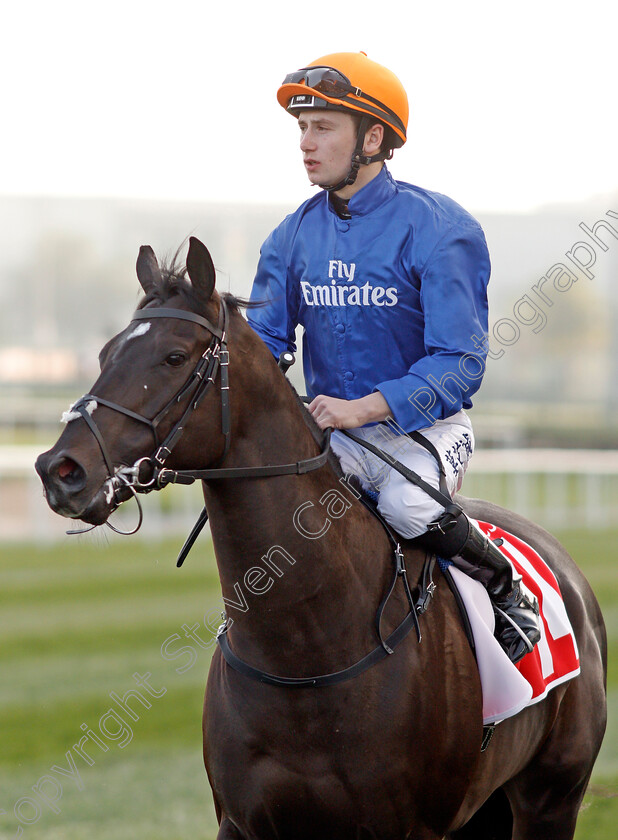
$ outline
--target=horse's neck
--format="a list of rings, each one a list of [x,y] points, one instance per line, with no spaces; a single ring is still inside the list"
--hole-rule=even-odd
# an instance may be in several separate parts
[[[335,625],[347,633],[350,625],[362,621],[362,627],[368,627],[390,572],[390,548],[380,525],[365,511],[341,476],[329,465],[301,476],[293,475],[262,479],[250,478],[209,482],[205,491],[226,610],[237,625],[234,635],[242,652],[249,656],[279,641],[294,656],[293,649],[323,641],[324,634]],[[276,414],[256,420],[249,435],[231,444],[230,466],[292,463],[317,455],[320,448],[302,416],[301,410],[290,390],[290,402],[283,398]]]

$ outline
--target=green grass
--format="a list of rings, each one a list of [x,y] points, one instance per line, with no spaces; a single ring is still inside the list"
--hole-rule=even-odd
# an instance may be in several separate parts
[[[199,624],[201,639],[213,640],[204,623],[214,624],[221,603],[210,543],[202,538],[181,571],[175,568],[177,542],[154,546],[126,538],[98,546],[83,538],[52,547],[2,545],[0,556],[0,839],[16,837],[18,823],[13,810],[16,804],[24,821],[22,837],[37,840],[180,840],[191,837],[214,840],[216,823],[201,755],[201,704],[211,650],[186,640],[181,626]],[[618,672],[614,663],[610,669],[610,726],[578,827],[577,840],[614,840],[618,819]],[[593,535],[575,531],[558,535],[588,575],[606,616],[611,647],[618,649],[618,530]],[[106,752],[89,743],[90,767],[73,749],[83,735],[81,724],[101,735],[99,724],[114,705],[109,693],[120,695],[137,686],[132,674],[150,674],[148,684],[158,696],[140,690],[151,706],[147,709],[135,699],[129,704],[139,719],[127,721],[132,730],[113,730],[114,718],[108,718],[109,731],[121,739],[105,738]],[[195,650],[195,659],[165,660],[161,653],[162,644],[175,632]],[[62,795],[45,778],[53,765],[71,770],[66,754],[71,749],[79,776],[61,776]],[[37,784],[43,793],[58,795],[57,812],[46,806],[37,813],[34,797]]]
[[[216,824],[201,756],[201,708],[210,652],[184,637],[182,625],[200,625],[199,635],[207,642],[213,638],[205,623],[213,623],[220,608],[218,581],[209,544],[204,540],[180,571],[175,568],[176,543],[153,547],[129,539],[98,547],[84,539],[50,548],[28,546],[2,547],[0,566],[0,607],[3,619],[0,634],[0,808],[0,837],[14,837],[18,825],[13,806],[22,800],[20,815],[33,823],[24,827],[24,837],[70,840],[81,838],[157,838],[214,837]],[[158,697],[141,688],[150,709],[134,698],[128,701],[138,720],[126,719],[132,730],[122,733],[116,719],[107,718],[107,730],[121,739],[102,738],[107,753],[91,743],[85,748],[94,764],[89,767],[72,748],[83,736],[82,723],[102,737],[99,722],[114,705],[109,692],[122,696],[130,689],[138,689],[132,674],[150,674],[148,685]],[[70,749],[82,782],[63,776],[59,815],[50,808],[41,808],[40,819],[32,801],[33,789],[54,765],[71,769],[65,754]],[[174,632],[195,650],[197,660],[180,675],[176,669],[189,663],[188,657],[166,662],[160,648]],[[51,782],[41,789],[53,793]]]

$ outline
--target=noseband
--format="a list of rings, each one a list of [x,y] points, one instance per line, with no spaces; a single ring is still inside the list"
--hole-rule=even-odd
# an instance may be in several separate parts
[[[131,322],[156,318],[173,318],[192,322],[201,326],[212,334],[212,339],[187,380],[180,389],[151,420],[119,404],[90,393],[83,395],[70,409],[79,413],[96,439],[108,472],[106,483],[109,500],[114,499],[114,510],[121,502],[116,495],[121,488],[128,488],[137,501],[139,512],[139,522],[132,531],[122,532],[107,521],[106,525],[118,533],[132,534],[139,530],[143,519],[142,509],[137,494],[161,489],[169,483],[191,484],[197,480],[248,477],[261,477],[290,474],[303,474],[323,466],[327,459],[330,445],[330,429],[325,435],[321,452],[318,456],[291,464],[256,467],[222,468],[216,466],[203,470],[173,470],[165,467],[165,463],[180,439],[190,415],[196,410],[219,374],[221,397],[221,427],[224,438],[224,448],[218,464],[223,462],[230,449],[231,416],[229,397],[229,352],[227,348],[227,335],[229,314],[226,300],[222,297],[217,327],[201,316],[184,310],[166,307],[138,310],[133,314]],[[152,432],[156,449],[152,455],[140,458],[131,466],[114,467],[102,434],[88,409],[92,401],[118,412],[148,426]],[[158,426],[171,408],[187,399],[187,407],[163,441],[159,443]],[[69,531],[70,534],[84,531]]]

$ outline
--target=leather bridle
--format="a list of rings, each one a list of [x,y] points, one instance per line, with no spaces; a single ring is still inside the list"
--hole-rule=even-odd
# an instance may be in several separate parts
[[[217,466],[202,470],[173,470],[164,466],[183,433],[185,425],[191,414],[199,405],[219,374],[221,394],[221,424],[225,442],[220,465],[230,449],[231,420],[229,394],[227,334],[229,316],[226,300],[222,297],[217,327],[206,319],[188,311],[163,307],[139,310],[132,316],[132,322],[157,318],[174,318],[197,323],[212,334],[211,341],[184,385],[151,420],[119,404],[90,393],[83,396],[70,408],[83,418],[97,441],[108,471],[107,486],[115,508],[122,502],[116,495],[121,488],[127,487],[138,502],[139,520],[136,528],[128,532],[121,531],[107,521],[107,525],[118,533],[133,534],[140,528],[143,517],[138,494],[160,489],[170,483],[190,484],[197,480],[303,474],[319,468],[327,462],[330,446],[330,429],[326,430],[320,455],[290,464],[228,468]],[[248,664],[234,654],[227,639],[228,622],[227,617],[217,632],[217,642],[227,663],[237,671],[252,679],[272,685],[292,687],[312,687],[331,686],[355,677],[390,655],[414,627],[420,643],[421,635],[418,616],[425,612],[431,602],[435,586],[432,579],[435,558],[427,555],[421,576],[417,598],[413,598],[408,582],[403,553],[388,525],[376,511],[372,511],[382,523],[394,548],[395,568],[391,584],[378,608],[375,623],[380,644],[354,665],[333,673],[300,678],[287,677],[270,674]],[[152,455],[140,458],[131,466],[114,467],[103,437],[87,407],[94,401],[146,425],[153,433],[156,449]],[[384,640],[381,629],[381,617],[399,578],[402,580],[409,608],[408,614],[388,638]],[[186,399],[188,405],[163,441],[159,443],[157,428],[172,406]],[[205,508],[180,554],[177,565],[181,565],[207,519]],[[147,469],[150,474],[148,478],[141,476]]]
[[[161,318],[174,318],[198,324],[212,334],[212,338],[186,382],[180,389],[152,419],[146,417],[117,403],[90,393],[85,394],[71,407],[71,411],[79,413],[96,439],[108,472],[104,485],[115,510],[121,502],[118,498],[118,491],[126,487],[136,499],[139,509],[139,523],[131,532],[121,532],[108,521],[107,525],[118,533],[133,534],[142,524],[142,510],[137,494],[161,489],[169,483],[191,484],[198,480],[247,477],[262,477],[292,474],[303,474],[319,468],[326,463],[330,447],[330,430],[326,431],[320,455],[289,464],[226,468],[219,467],[229,452],[231,437],[231,416],[229,396],[229,353],[227,345],[229,314],[226,300],[222,297],[217,327],[204,317],[184,310],[166,307],[138,310],[133,314],[131,322]],[[205,470],[172,470],[164,465],[183,434],[187,421],[220,376],[221,406],[221,427],[224,438],[223,452],[216,465]],[[139,458],[132,466],[123,465],[114,467],[103,436],[88,408],[93,401],[148,426],[154,436],[155,450],[152,455]],[[188,404],[163,441],[159,441],[158,426],[170,409],[185,400]],[[67,533],[82,533],[82,531],[71,531]]]

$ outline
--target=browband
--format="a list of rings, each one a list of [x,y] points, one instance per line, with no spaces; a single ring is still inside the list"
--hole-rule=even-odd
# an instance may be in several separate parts
[[[218,338],[222,339],[222,331],[206,319],[199,315],[184,310],[168,308],[154,308],[152,309],[145,309],[134,312],[131,320],[149,320],[152,318],[172,318],[190,321],[203,327],[209,331]]]

